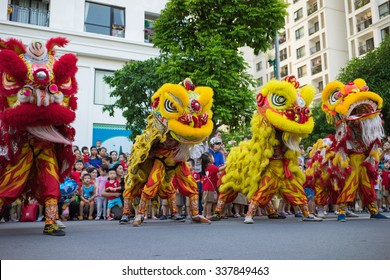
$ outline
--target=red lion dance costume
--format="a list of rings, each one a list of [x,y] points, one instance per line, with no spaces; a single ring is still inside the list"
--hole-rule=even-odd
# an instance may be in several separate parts
[[[308,164],[306,185],[315,189],[315,201],[317,205],[319,216],[323,216],[323,206],[332,203],[340,204],[338,220],[344,222],[347,214],[347,204],[354,202],[357,192],[370,213],[372,219],[383,219],[388,218],[378,212],[375,204],[376,196],[374,188],[377,178],[377,172],[381,143],[380,139],[384,137],[384,133],[380,113],[383,101],[381,97],[370,90],[363,79],[358,79],[345,85],[338,81],[333,81],[326,86],[322,94],[322,108],[325,113],[330,124],[334,124],[336,131],[335,135],[330,135],[323,139],[318,140],[311,152],[311,159]]]
[[[164,84],[152,97],[152,112],[147,119],[148,123],[142,134],[137,137],[130,156],[128,173],[125,178],[126,186],[124,194],[124,209],[121,223],[129,223],[130,201],[139,201],[137,213],[132,225],[138,226],[142,223],[149,201],[157,196],[168,200],[173,220],[180,220],[175,199],[175,191],[172,181],[174,175],[179,190],[182,194],[189,197],[192,214],[192,221],[199,223],[210,223],[198,212],[198,187],[186,163],[190,155],[190,150],[194,144],[202,142],[211,132],[213,127],[211,107],[212,103],[213,90],[208,87],[196,87],[187,78],[182,85],[174,84]]]
[[[0,39],[0,130],[0,209],[22,196],[26,199],[30,197],[35,197],[41,205],[45,205],[45,218],[46,222],[43,233],[51,235],[62,236],[66,233],[57,227],[55,220],[58,216],[58,209],[57,204],[60,197],[60,184],[73,168],[74,158],[72,151],[72,143],[75,133],[74,129],[69,125],[75,120],[75,111],[77,106],[75,94],[77,90],[77,84],[75,79],[77,58],[72,54],[66,54],[56,60],[54,46],[64,47],[68,42],[66,38],[51,38],[45,45],[37,41],[33,42],[26,48],[21,41],[14,39],[4,41]]]

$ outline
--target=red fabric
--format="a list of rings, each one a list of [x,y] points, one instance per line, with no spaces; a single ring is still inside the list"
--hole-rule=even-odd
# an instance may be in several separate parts
[[[22,213],[21,215],[20,222],[32,222],[36,221],[36,217],[38,209],[38,205],[36,204],[32,204],[24,205],[23,203],[22,208]]]
[[[206,174],[202,177],[201,182],[202,180],[202,191],[215,191],[217,190],[218,176],[218,167],[212,164],[209,164],[206,169]]]
[[[389,190],[389,185],[390,179],[389,181],[390,172],[389,170],[383,169],[382,173],[381,177],[382,175],[382,183],[385,189],[388,190]]]
[[[113,184],[112,182],[111,184],[109,180],[108,180],[105,185],[105,191],[108,193],[120,193],[120,190],[116,191],[109,191],[106,189],[111,187],[113,188],[117,188],[121,185],[120,184],[118,180],[114,180]],[[112,196],[111,197],[107,197],[108,202],[110,200],[116,199],[115,198],[117,197]]]

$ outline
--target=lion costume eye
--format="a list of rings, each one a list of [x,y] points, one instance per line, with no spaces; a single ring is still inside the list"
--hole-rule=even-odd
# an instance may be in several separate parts
[[[271,97],[271,101],[272,105],[277,106],[275,107],[280,107],[286,105],[286,103],[287,99],[283,96],[276,94],[272,94]]]
[[[174,113],[178,112],[176,107],[175,106],[170,100],[166,99],[164,103],[164,108],[166,112],[170,113]]]
[[[339,88],[336,88],[329,96],[328,100],[331,105],[335,104],[339,99],[341,95],[340,90]]]

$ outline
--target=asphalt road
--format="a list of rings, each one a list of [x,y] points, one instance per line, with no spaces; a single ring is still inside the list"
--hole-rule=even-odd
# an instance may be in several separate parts
[[[181,223],[169,221],[157,221],[147,220],[140,228],[129,225],[119,225],[117,221],[66,221],[66,236],[62,237],[47,236],[42,234],[44,223],[40,222],[24,223],[10,223],[0,224],[0,260],[169,260],[331,260],[390,260],[390,220],[370,220],[368,214],[363,214],[358,218],[350,218],[346,223],[336,222],[336,216],[331,213],[323,222],[304,222],[290,215],[286,220],[270,220],[265,217],[255,217],[255,224],[249,225],[243,224],[243,218],[232,218],[207,225],[201,224],[192,224],[188,221]]]

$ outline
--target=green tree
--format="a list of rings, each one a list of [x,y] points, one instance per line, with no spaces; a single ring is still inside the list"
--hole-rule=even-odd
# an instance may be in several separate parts
[[[225,124],[233,131],[248,123],[255,109],[254,95],[250,88],[255,85],[251,76],[247,74],[247,65],[238,49],[245,46],[253,48],[256,54],[261,50],[266,50],[277,31],[284,26],[284,18],[286,14],[286,4],[279,0],[173,0],[168,2],[166,8],[155,23],[155,34],[152,41],[161,51],[162,63],[157,70],[164,80],[176,83],[186,77],[190,77],[196,84],[210,86],[214,91],[213,119],[216,127]]]
[[[136,135],[140,134],[145,127],[146,123],[146,118],[151,110],[150,104],[151,96],[163,83],[156,71],[152,71],[160,64],[159,58],[154,58],[144,61],[131,61],[125,64],[124,67],[114,72],[114,76],[105,76],[104,81],[114,90],[109,94],[113,97],[117,97],[115,103],[111,105],[105,105],[102,111],[107,111],[112,117],[115,113],[117,108],[121,110],[124,117],[127,121],[127,128],[132,131],[130,138],[134,139]]]
[[[390,54],[390,35],[386,38],[377,49],[367,53],[364,57],[352,59],[346,66],[345,68],[341,69],[338,79],[344,83],[351,81],[357,78],[363,78],[367,83],[371,91],[380,94],[384,101],[384,105],[382,109],[385,130],[388,135],[390,132]]]

